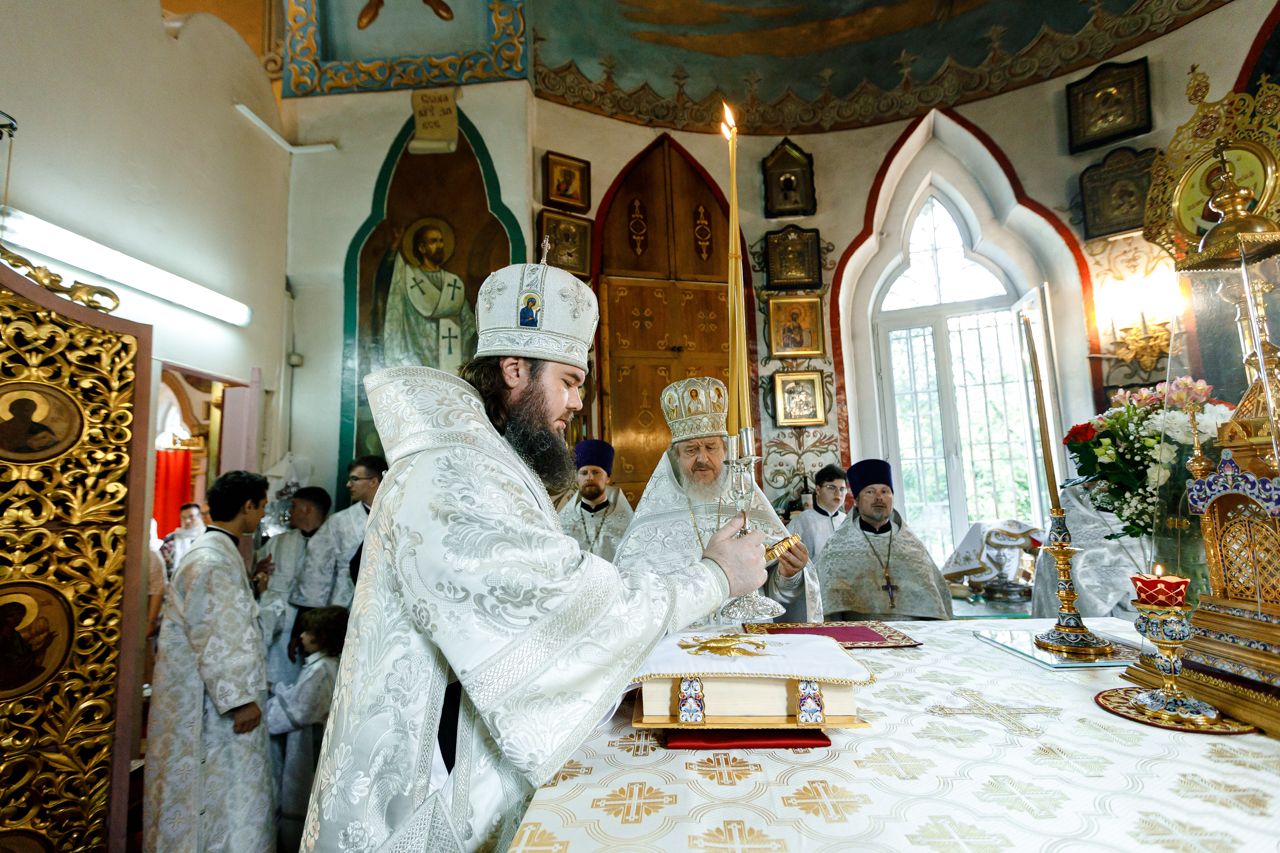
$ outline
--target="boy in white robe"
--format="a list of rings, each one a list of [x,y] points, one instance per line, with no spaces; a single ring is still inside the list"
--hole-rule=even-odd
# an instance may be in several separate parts
[[[346,485],[353,504],[328,518],[308,544],[307,557],[294,594],[290,600],[297,607],[307,608],[331,605],[350,607],[360,552],[364,540],[370,509],[388,465],[382,456],[371,455],[358,458],[349,463]]]
[[[832,464],[823,467],[815,474],[815,488],[814,506],[793,516],[788,527],[789,531],[800,536],[814,563],[818,560],[827,542],[847,517],[844,506],[848,493],[845,468]]]
[[[298,849],[315,771],[315,762],[329,710],[348,621],[347,609],[339,607],[325,607],[306,611],[299,619],[301,651],[307,656],[296,682],[275,685],[267,704],[267,725],[271,738],[272,765],[279,806],[278,851],[289,853]]]
[[[613,561],[616,550],[633,516],[633,510],[625,494],[610,482],[615,450],[607,441],[586,438],[575,445],[578,489],[560,510],[560,519],[565,532],[574,537],[584,550],[597,555],[608,561]]]
[[[266,728],[260,725],[266,689],[265,651],[245,563],[238,549],[239,538],[256,530],[265,512],[268,483],[264,476],[236,470],[220,476],[206,493],[212,521],[175,569],[163,606],[145,759],[144,848],[148,853],[273,851],[275,847],[274,806]]]

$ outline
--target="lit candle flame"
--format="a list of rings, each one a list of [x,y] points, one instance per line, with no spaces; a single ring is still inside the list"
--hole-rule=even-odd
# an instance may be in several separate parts
[[[733,113],[727,103],[722,101],[724,116],[724,124],[730,129],[736,128],[736,125]]]
[[[720,128],[722,135],[727,139],[731,139],[732,132],[729,126],[722,121]]]
[[[1157,578],[1163,575],[1165,571],[1164,567],[1158,563],[1154,565],[1153,573]]]

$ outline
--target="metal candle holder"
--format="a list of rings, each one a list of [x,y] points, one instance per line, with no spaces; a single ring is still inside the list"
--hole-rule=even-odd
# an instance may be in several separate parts
[[[1114,645],[1094,634],[1084,626],[1083,620],[1075,605],[1077,597],[1071,572],[1071,559],[1080,550],[1071,546],[1071,536],[1066,524],[1065,511],[1058,506],[1050,510],[1051,522],[1048,546],[1045,550],[1053,556],[1058,576],[1056,593],[1060,602],[1056,625],[1048,631],[1035,636],[1034,641],[1037,646],[1053,652],[1082,657],[1096,657],[1112,653]]]
[[[1182,670],[1182,648],[1191,635],[1187,605],[1169,606],[1147,605],[1135,601],[1134,606],[1140,611],[1134,628],[1156,646],[1157,652],[1152,658],[1152,662],[1162,677],[1162,687],[1144,691],[1132,697],[1130,703],[1135,709],[1159,722],[1176,723],[1183,725],[1209,725],[1217,723],[1222,718],[1218,709],[1206,702],[1190,697],[1177,686],[1177,679]]]
[[[738,536],[751,532],[750,513],[755,494],[755,467],[761,458],[754,454],[754,429],[744,426],[736,436],[732,435],[727,438],[727,454],[726,461],[729,471],[728,497],[733,501],[736,511],[742,514],[744,521],[743,527]],[[756,590],[746,595],[732,599],[721,609],[719,615],[723,621],[746,622],[770,621],[783,614],[786,609],[781,605]]]

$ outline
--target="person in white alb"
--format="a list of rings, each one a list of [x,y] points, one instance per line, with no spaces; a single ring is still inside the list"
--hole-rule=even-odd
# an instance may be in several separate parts
[[[370,508],[388,465],[383,457],[371,455],[358,458],[349,463],[346,485],[352,501],[352,505],[330,516],[308,543],[305,562],[291,603],[300,608],[310,608],[331,605],[349,607],[352,600]]]
[[[831,464],[820,469],[815,475],[815,487],[814,506],[793,516],[788,527],[789,531],[800,536],[815,564],[827,542],[835,531],[842,525],[847,517],[844,506],[849,491],[844,468]]]
[[[625,494],[610,483],[615,449],[606,441],[586,438],[575,445],[578,489],[560,510],[560,519],[565,532],[574,537],[585,550],[612,562],[618,544],[624,535],[633,516],[633,510]]]

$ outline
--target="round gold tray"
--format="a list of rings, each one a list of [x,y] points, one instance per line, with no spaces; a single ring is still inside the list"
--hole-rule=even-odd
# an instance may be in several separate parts
[[[1248,734],[1257,731],[1255,726],[1223,717],[1215,721],[1196,722],[1189,720],[1183,722],[1165,718],[1158,719],[1132,704],[1131,699],[1148,688],[1140,687],[1124,687],[1105,690],[1095,695],[1095,702],[1103,709],[1118,716],[1147,725],[1177,731],[1207,734],[1228,735]]]

